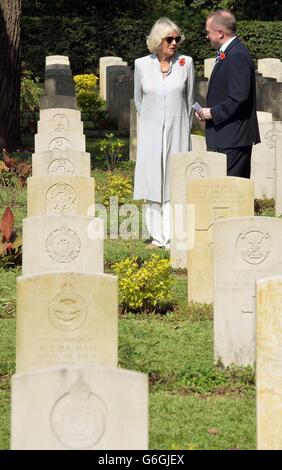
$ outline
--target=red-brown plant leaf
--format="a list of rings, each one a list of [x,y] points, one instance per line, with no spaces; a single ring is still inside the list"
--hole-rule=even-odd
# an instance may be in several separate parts
[[[3,236],[6,242],[9,242],[13,231],[14,220],[14,216],[10,208],[8,206],[5,210],[5,211],[2,218],[1,229]]]

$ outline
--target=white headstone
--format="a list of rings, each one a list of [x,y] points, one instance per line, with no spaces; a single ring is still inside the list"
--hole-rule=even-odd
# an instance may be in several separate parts
[[[257,111],[257,118],[259,123],[264,122],[273,122],[272,113],[260,111]]]
[[[106,274],[60,273],[52,273],[43,275],[23,276],[17,278],[17,349],[16,365],[17,373],[26,372],[36,369],[54,367],[85,366],[117,366],[117,318],[118,314],[117,309],[118,302],[117,295],[117,277]]]
[[[127,62],[125,62],[119,57],[112,56],[109,56],[105,57],[101,57],[99,60],[99,69],[100,75],[99,79],[100,91],[100,95],[103,100],[106,100],[107,96],[105,95],[107,94],[106,87],[106,68],[107,66],[116,65],[127,65]]]
[[[276,135],[275,141],[276,155],[276,164],[275,185],[275,213],[276,217],[280,217],[282,214],[282,132],[278,131]]]
[[[49,215],[47,216],[35,216],[23,220],[23,275],[43,274],[49,272],[68,272],[99,273],[103,272],[103,244],[104,228],[102,219],[83,216],[73,215],[65,216]]]
[[[209,178],[204,178],[192,181],[187,184],[187,200],[190,205],[194,204],[195,220],[195,243],[193,248],[188,250],[188,300],[203,303],[212,303],[214,299],[213,285],[214,261],[213,230],[214,222],[219,219],[232,217],[251,216],[254,212],[254,191],[253,182],[246,178],[232,177],[227,177]],[[188,227],[190,222],[188,217]]]
[[[143,374],[117,368],[113,369],[93,367],[85,368],[51,369],[26,374],[14,375],[12,381],[12,421],[11,444],[12,450],[134,450],[146,450],[148,445],[148,392],[147,377]]]
[[[80,122],[81,120],[81,111],[75,109],[65,108],[50,108],[46,109],[41,109],[39,114],[40,118],[40,122],[53,120],[57,122],[59,122],[63,120],[66,121],[70,120],[72,121],[76,121]]]
[[[48,120],[38,121],[37,125],[38,133],[43,134],[51,132],[57,132],[66,131],[70,133],[81,134],[83,133],[83,122],[81,121],[67,119],[62,113],[61,115],[57,115],[58,119],[54,119]]]
[[[259,59],[258,62],[258,72],[262,74],[265,77],[269,77],[277,79],[280,78],[280,74],[282,73],[282,63],[280,59],[268,58],[264,58],[266,59]]]
[[[281,325],[282,313],[282,276],[265,279],[257,280],[257,312],[256,327],[257,331],[256,360],[256,389],[257,405],[256,409],[257,419],[257,450],[282,450],[282,409],[281,405],[282,385],[282,329]]]
[[[46,56],[46,62],[45,60],[46,66],[48,66],[58,64],[66,65],[70,65],[69,57],[67,56],[57,55],[54,55],[50,56]]]
[[[199,151],[206,152],[207,150],[206,142],[205,137],[199,135],[193,134],[191,134],[192,151],[195,152],[195,151]]]
[[[94,179],[90,177],[70,175],[62,176],[60,175],[44,176],[38,177],[33,176],[27,180],[28,213],[28,217],[43,215],[90,215],[89,209],[91,206],[93,211],[92,216],[95,217],[94,206]]]
[[[76,151],[85,152],[86,148],[86,143],[85,136],[81,133],[75,133],[69,132],[61,128],[61,129],[55,131],[42,134],[37,134],[34,136],[35,140],[35,153],[50,150],[72,150]]]
[[[271,198],[275,197],[275,174],[276,148],[277,136],[282,130],[282,123],[279,121],[274,121],[270,122],[260,122],[259,125],[261,143],[253,146],[251,164],[251,178],[254,182],[255,186],[255,198],[260,199],[264,197]]]
[[[55,149],[57,150],[37,152],[32,155],[32,172],[33,176],[54,175],[67,175],[90,176],[90,153],[75,151],[69,149],[61,150]]]
[[[191,246],[191,240],[189,243],[188,236],[189,231],[187,227],[187,184],[191,180],[209,177],[226,176],[226,155],[214,152],[200,151],[191,151],[191,152],[176,154],[172,156],[170,164],[170,192],[171,214],[171,247],[170,251],[171,263],[174,268],[187,268],[187,254],[188,246]]]
[[[255,360],[255,281],[266,276],[282,275],[282,253],[281,248],[282,226],[282,220],[270,217],[242,217],[217,221],[214,225],[214,287],[215,291],[214,304],[214,352],[216,362],[219,358],[226,367],[232,363],[239,365],[253,365]]]
[[[214,66],[215,64],[215,57],[211,58],[208,58],[204,60],[204,77],[210,79],[211,74]]]

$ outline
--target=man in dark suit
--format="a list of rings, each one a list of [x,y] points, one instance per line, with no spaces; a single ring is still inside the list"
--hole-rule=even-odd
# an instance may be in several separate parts
[[[196,113],[197,119],[206,121],[206,137],[207,149],[227,154],[227,175],[250,178],[252,145],[260,142],[259,132],[256,111],[256,91],[255,74],[250,53],[236,35],[236,19],[230,11],[224,10],[219,10],[209,15],[207,19],[206,26],[207,37],[210,41],[212,46],[218,49],[216,61],[210,78],[207,96],[207,107],[202,109],[201,113]]]

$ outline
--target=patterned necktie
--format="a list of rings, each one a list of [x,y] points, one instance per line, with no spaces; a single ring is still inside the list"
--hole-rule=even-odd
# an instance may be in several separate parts
[[[220,49],[216,51],[216,55],[215,64],[220,60],[221,49],[220,51]]]

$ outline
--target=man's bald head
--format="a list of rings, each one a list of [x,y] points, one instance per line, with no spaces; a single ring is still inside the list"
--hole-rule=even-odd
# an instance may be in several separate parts
[[[216,12],[212,13],[208,16],[207,20],[210,20],[211,24],[217,29],[222,29],[226,34],[231,36],[235,35],[236,31],[236,19],[232,12],[228,10],[217,10]]]

